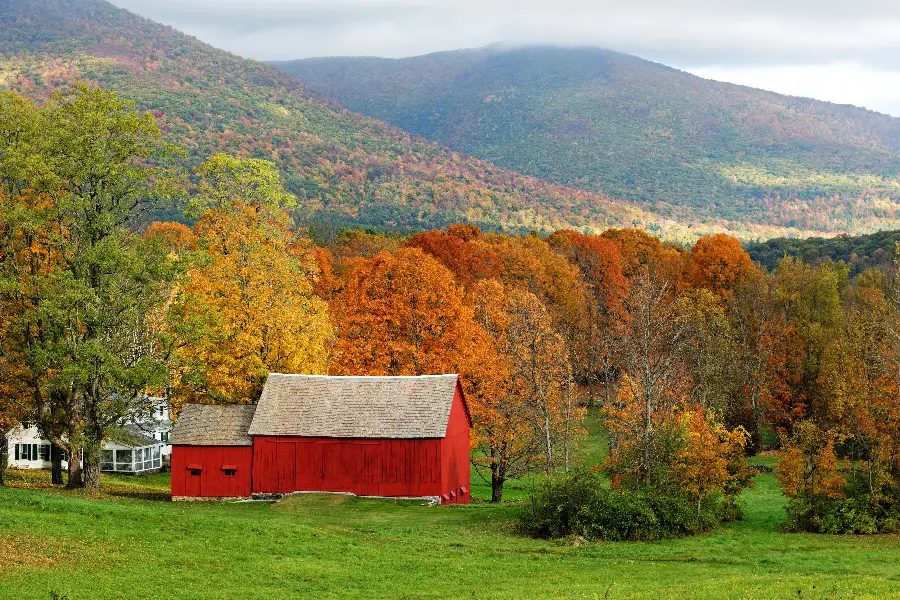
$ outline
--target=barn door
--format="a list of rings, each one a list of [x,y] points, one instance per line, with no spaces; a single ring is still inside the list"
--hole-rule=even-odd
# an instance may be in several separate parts
[[[314,442],[301,442],[297,444],[297,467],[296,471],[297,475],[296,484],[298,490],[311,491],[323,490],[323,461],[322,444]]]
[[[296,446],[294,442],[278,442],[276,445],[276,453],[277,491],[280,493],[288,493],[296,491],[295,479],[296,469]]]

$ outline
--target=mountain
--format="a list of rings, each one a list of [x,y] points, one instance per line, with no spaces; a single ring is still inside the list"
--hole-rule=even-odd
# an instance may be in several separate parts
[[[565,226],[592,228],[638,224],[659,231],[693,233],[634,205],[599,194],[552,185],[454,152],[328,102],[314,99],[299,80],[267,65],[238,57],[205,44],[191,37],[98,0],[1,0],[0,5],[0,87],[44,99],[55,88],[87,80],[135,101],[139,109],[153,111],[168,140],[187,148],[190,166],[218,151],[275,160],[289,187],[300,198],[300,218],[344,225],[373,226],[404,231],[466,220],[490,229],[546,231]]]
[[[635,201],[656,212],[688,223],[717,218],[744,224],[768,234],[774,226],[828,234],[900,227],[900,119],[857,108],[800,98],[708,80],[629,55],[600,49],[539,47],[512,48],[492,47],[399,59],[365,58],[323,58],[271,63],[298,77],[310,88],[354,110],[499,165],[558,184]]]

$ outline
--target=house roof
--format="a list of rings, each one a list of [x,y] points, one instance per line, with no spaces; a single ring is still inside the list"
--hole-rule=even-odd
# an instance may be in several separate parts
[[[342,376],[289,375],[269,374],[249,431],[250,435],[285,435],[309,437],[370,438],[408,439],[417,438],[441,438],[445,436],[458,379],[457,375],[397,376],[388,377],[368,376],[364,377]]]
[[[139,427],[132,424],[111,428],[108,437],[109,441],[134,448],[156,445],[161,443],[149,435]]]
[[[173,429],[169,443],[173,445],[222,446],[252,446],[252,438],[247,434],[256,409],[256,405],[219,405],[185,404]]]

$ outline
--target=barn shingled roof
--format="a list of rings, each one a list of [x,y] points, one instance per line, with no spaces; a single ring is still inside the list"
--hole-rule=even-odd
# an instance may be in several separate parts
[[[329,376],[273,374],[269,375],[249,431],[251,435],[283,435],[316,437],[407,439],[420,438],[444,438],[458,379],[457,375],[393,376]]]
[[[171,434],[169,443],[173,445],[224,446],[252,446],[252,438],[247,433],[256,410],[256,405],[219,405],[185,404]]]

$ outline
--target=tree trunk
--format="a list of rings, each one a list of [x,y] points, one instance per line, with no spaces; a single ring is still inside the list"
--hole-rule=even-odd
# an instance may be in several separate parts
[[[491,485],[492,491],[491,502],[496,503],[502,500],[503,489],[505,482],[505,478],[500,474],[496,470],[492,469]]]
[[[4,487],[4,477],[5,471],[8,461],[8,441],[7,432],[0,430],[0,487]]]
[[[50,452],[51,462],[51,478],[52,484],[59,485],[63,484],[62,467],[62,451],[55,444],[51,444]]]
[[[68,478],[66,486],[67,489],[75,489],[83,487],[82,470],[82,453],[81,449],[83,437],[82,433],[81,416],[81,412],[76,404],[71,398],[67,404],[67,411],[68,459]]]
[[[82,478],[81,453],[80,449],[76,447],[72,447],[68,459],[68,467],[67,471],[68,475],[66,486],[67,489],[75,489],[85,487]]]
[[[100,444],[91,441],[86,446],[84,453],[85,460],[84,471],[84,487],[93,492],[99,492],[100,488],[101,451]]]

